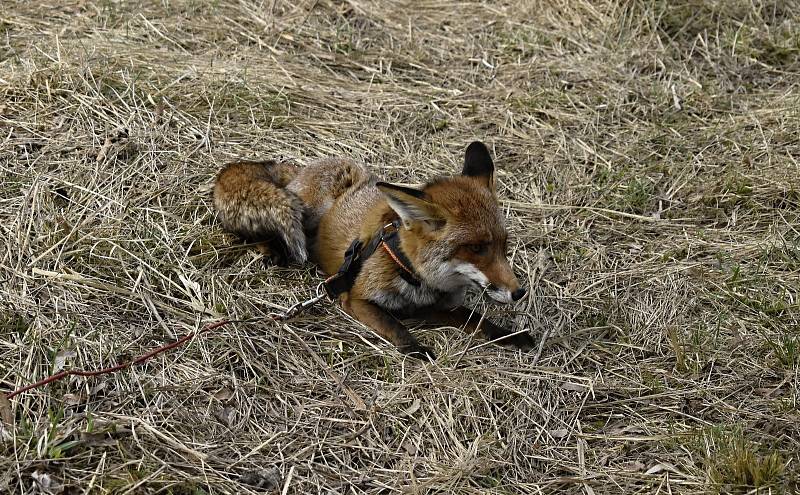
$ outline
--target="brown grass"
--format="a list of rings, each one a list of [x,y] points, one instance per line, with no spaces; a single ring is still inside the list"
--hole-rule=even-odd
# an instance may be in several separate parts
[[[438,0],[257,1],[36,2],[5,0],[0,15],[0,386],[8,391],[64,367],[98,368],[147,351],[219,317],[260,317],[310,296],[319,277],[313,267],[265,269],[255,253],[237,246],[215,223],[208,190],[215,172],[225,162],[239,158],[353,156],[392,181],[415,182],[457,169],[464,146],[476,137],[492,145],[514,244],[514,264],[532,288],[532,297],[514,309],[487,306],[493,317],[546,338],[540,355],[509,352],[445,327],[415,331],[441,357],[430,365],[406,359],[332,305],[323,305],[284,325],[261,322],[229,326],[129,371],[94,379],[73,378],[13,399],[0,432],[0,493],[417,493],[421,494],[786,492],[797,489],[800,416],[798,412],[800,245],[800,4],[795,0],[693,0],[449,2]]]

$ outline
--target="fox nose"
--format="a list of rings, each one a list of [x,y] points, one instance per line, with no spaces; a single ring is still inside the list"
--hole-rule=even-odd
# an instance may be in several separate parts
[[[526,289],[522,288],[518,288],[518,289],[514,291],[511,295],[511,297],[513,301],[517,301],[524,297],[526,293]]]

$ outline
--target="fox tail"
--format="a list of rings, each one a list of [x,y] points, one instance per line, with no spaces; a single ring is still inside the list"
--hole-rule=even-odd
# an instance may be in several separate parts
[[[282,163],[271,161],[261,162],[239,162],[228,164],[219,173],[214,184],[214,204],[223,228],[228,231],[238,235],[246,240],[259,243],[261,251],[268,255],[278,256],[289,262],[304,263],[308,257],[303,221],[304,204],[297,195],[285,188],[298,172],[298,166],[292,163]]]

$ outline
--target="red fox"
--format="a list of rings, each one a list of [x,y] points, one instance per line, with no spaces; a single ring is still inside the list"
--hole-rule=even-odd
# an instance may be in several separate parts
[[[467,290],[474,287],[501,304],[519,300],[525,295],[506,257],[507,234],[496,194],[493,161],[484,143],[474,141],[466,149],[461,175],[435,179],[418,189],[381,182],[355,161],[341,158],[321,159],[305,167],[274,161],[231,163],[219,172],[214,187],[214,204],[224,229],[254,243],[267,258],[278,262],[303,263],[310,259],[332,278],[342,274],[334,292],[346,312],[394,344],[402,352],[418,358],[436,359],[434,353],[419,342],[397,318],[423,319],[431,323],[454,326],[482,332],[486,338],[525,349],[533,348],[534,341],[528,332],[515,333],[482,319],[481,315],[462,306]]]

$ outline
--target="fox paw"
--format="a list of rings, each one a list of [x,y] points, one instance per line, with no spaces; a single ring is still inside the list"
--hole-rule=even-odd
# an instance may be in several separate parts
[[[285,267],[288,266],[288,258],[282,249],[278,249],[269,242],[267,241],[257,243],[256,247],[262,256],[262,261],[265,268],[273,266]]]
[[[429,348],[418,343],[412,343],[399,348],[401,352],[413,358],[431,362],[436,359],[435,353]]]
[[[262,255],[262,261],[265,268],[269,268],[274,266],[281,267],[287,267],[289,263],[285,256],[278,254],[273,254],[266,254]]]

